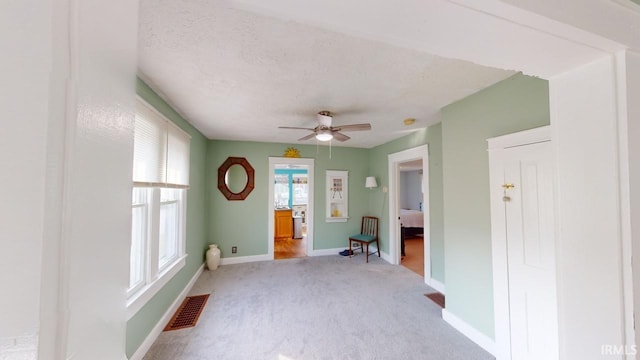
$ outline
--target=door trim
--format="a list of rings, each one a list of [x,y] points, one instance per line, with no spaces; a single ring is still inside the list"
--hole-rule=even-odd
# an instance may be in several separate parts
[[[507,250],[506,213],[504,204],[502,200],[502,186],[504,175],[504,150],[513,147],[551,141],[550,125],[493,138],[487,139],[488,145],[490,177],[491,238],[492,250],[493,285],[495,337],[495,355],[497,360],[511,359],[510,317],[509,306],[508,261]]]
[[[400,174],[399,164],[414,160],[422,159],[422,168],[423,172],[422,181],[422,187],[424,190],[423,205],[424,227],[424,280],[427,285],[431,285],[431,252],[430,229],[430,210],[429,205],[430,201],[429,186],[429,157],[428,144],[394,153],[388,155],[389,198],[389,245],[390,259],[392,264],[399,265],[401,253],[400,233],[398,217],[399,215],[399,193],[398,181]]]
[[[306,215],[307,225],[307,256],[312,256],[314,247],[313,241],[314,225],[314,159],[308,158],[296,158],[274,157],[269,157],[268,188],[268,237],[267,241],[268,247],[267,258],[274,261],[274,238],[275,234],[274,217],[273,215],[275,210],[274,202],[275,164],[287,164],[304,165],[308,166],[308,203]]]

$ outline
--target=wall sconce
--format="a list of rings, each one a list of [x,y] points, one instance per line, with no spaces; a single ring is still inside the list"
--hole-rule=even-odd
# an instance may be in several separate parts
[[[373,176],[368,176],[370,177],[366,177],[365,186],[365,187],[370,189],[378,186],[377,183],[376,178]]]

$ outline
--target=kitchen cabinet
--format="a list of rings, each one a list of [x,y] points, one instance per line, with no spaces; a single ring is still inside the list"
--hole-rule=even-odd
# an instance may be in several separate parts
[[[274,223],[275,229],[275,239],[285,239],[293,237],[293,226],[292,209],[275,209],[275,219]]]

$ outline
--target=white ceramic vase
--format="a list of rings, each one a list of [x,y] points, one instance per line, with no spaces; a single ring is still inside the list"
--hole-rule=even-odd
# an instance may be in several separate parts
[[[211,270],[215,270],[219,266],[220,260],[220,251],[217,244],[211,244],[210,246],[209,244],[209,249],[207,250],[206,255],[207,267]]]

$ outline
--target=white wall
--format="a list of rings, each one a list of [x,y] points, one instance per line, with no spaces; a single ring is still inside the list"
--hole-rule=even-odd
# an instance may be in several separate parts
[[[238,8],[345,33],[431,53],[448,58],[466,60],[474,63],[498,68],[520,70],[526,74],[548,78],[604,56],[608,53],[621,50],[623,46],[597,35],[598,31],[584,31],[551,19],[559,7],[557,0],[542,0],[544,12],[540,15],[519,8],[531,7],[537,0],[509,0],[514,6],[502,0],[402,0],[390,2],[386,0],[354,0],[350,1],[330,0],[303,3],[295,0],[272,0],[267,7],[262,0],[229,0],[229,5]],[[625,28],[623,24],[638,24],[633,22],[619,22],[619,12],[607,12],[611,17],[600,17],[601,13],[585,11],[594,18],[588,25],[604,23],[618,34],[629,32],[629,42],[637,33],[637,29]],[[583,10],[582,0],[564,0],[571,5],[563,8],[563,19],[569,21],[574,13],[567,11],[572,8]],[[587,0],[591,4],[608,2],[600,0]],[[603,7],[620,6],[613,3]],[[597,27],[590,27],[585,30],[591,30]]]
[[[631,4],[631,0],[612,0],[608,1],[594,0],[565,0],[561,1],[553,0],[494,0],[495,2],[508,3],[520,8],[531,11],[562,23],[566,23],[578,28],[600,35],[631,47],[640,48],[640,30],[637,25],[640,21],[640,11],[631,9],[640,9],[640,5]],[[471,0],[455,0],[459,1],[473,1]]]
[[[2,72],[0,100],[3,118],[0,134],[0,191],[3,201],[0,211],[0,285],[5,291],[0,300],[0,359],[125,359],[125,291],[128,280],[128,250],[130,235],[130,204],[136,60],[137,3],[126,0],[83,2],[25,0],[0,3],[0,43],[6,51],[0,59]]]
[[[68,111],[66,127],[63,211],[62,226],[61,288],[63,293],[61,309],[67,317],[62,327],[62,341],[66,346],[60,357],[83,359],[125,359],[125,334],[126,330],[125,293],[128,282],[128,260],[130,236],[133,138],[137,35],[137,3],[126,0],[104,1],[71,2],[70,34],[71,44],[70,90],[67,94]]]
[[[39,317],[40,265],[43,229],[48,107],[47,101],[49,89],[48,80],[51,61],[50,40],[46,35],[50,27],[51,10],[44,1],[26,0],[0,3],[0,44],[4,50],[0,60],[0,106],[2,117],[0,131],[0,211],[0,284],[3,294],[0,298],[0,356],[32,358],[36,355]]]
[[[616,71],[614,57],[610,56],[555,77],[549,80],[552,135],[556,158],[559,224],[557,242],[557,261],[560,353],[562,359],[590,359],[600,356],[602,344],[620,346],[625,344],[625,318],[623,301],[622,256],[618,160],[618,127],[616,89]]]
[[[626,95],[622,104],[624,108],[621,112],[626,114],[627,119],[626,123],[628,133],[627,137],[620,137],[623,144],[627,149],[628,180],[627,193],[622,196],[628,198],[629,214],[630,232],[628,233],[634,261],[632,279],[640,279],[640,53],[626,53],[619,57],[620,67],[624,69],[625,91],[620,93]],[[640,281],[636,280],[632,287],[633,308],[640,309]],[[640,331],[635,331],[635,343],[640,345]]]

